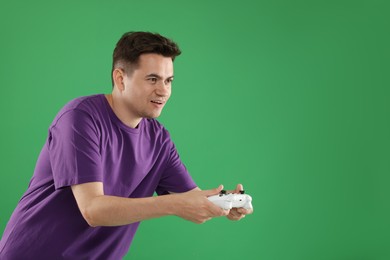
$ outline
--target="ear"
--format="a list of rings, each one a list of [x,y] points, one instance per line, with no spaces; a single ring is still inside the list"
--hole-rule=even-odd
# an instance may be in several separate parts
[[[113,74],[114,86],[115,88],[116,86],[121,93],[124,89],[125,88],[124,85],[123,80],[124,82],[125,73],[122,69],[118,68],[116,68],[115,70],[114,68]]]

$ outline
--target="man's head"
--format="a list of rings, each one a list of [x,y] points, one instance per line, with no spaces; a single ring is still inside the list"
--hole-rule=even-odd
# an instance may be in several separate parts
[[[170,40],[158,34],[142,32],[133,32],[124,34],[117,44],[114,50],[112,76],[113,81],[112,104],[114,111],[121,120],[129,126],[136,127],[142,118],[155,118],[160,115],[171,94],[171,86],[174,76],[173,61],[180,53],[178,46]]]
[[[170,57],[174,61],[175,57],[179,56],[181,52],[177,44],[171,40],[160,35],[161,34],[146,32],[126,32],[117,43],[113,53],[113,57],[112,74],[115,69],[118,68],[122,69],[129,77],[136,68],[137,68],[140,55],[145,54],[152,53],[161,55],[165,57]],[[112,80],[112,84],[114,87],[114,80]]]

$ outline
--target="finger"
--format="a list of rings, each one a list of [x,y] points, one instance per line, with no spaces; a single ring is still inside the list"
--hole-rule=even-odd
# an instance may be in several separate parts
[[[226,216],[230,214],[230,210],[227,210],[223,209],[221,213],[222,213],[221,216]]]
[[[234,189],[236,190],[228,190],[227,193],[231,193],[238,194],[241,192],[239,191],[243,191],[243,185],[241,184],[237,184],[236,188]]]
[[[222,184],[220,185],[216,188],[208,190],[206,190],[202,191],[203,194],[208,197],[211,196],[219,194],[223,189],[223,185]]]
[[[229,209],[223,209],[218,206],[217,207],[214,203],[210,202],[210,208],[209,206],[208,211],[210,215],[210,216],[215,217],[226,216],[231,213]]]
[[[241,193],[239,192],[244,190],[244,189],[242,184],[237,184],[236,188],[235,192],[236,191],[235,193]]]
[[[236,218],[241,216],[242,215],[240,212],[239,213],[237,208],[233,208],[232,211],[231,209],[229,214],[234,217]]]
[[[236,214],[238,213],[232,214],[234,213],[230,214],[226,217],[230,220],[237,221],[245,217],[245,215],[241,214]]]
[[[253,209],[238,208],[237,211],[242,214],[246,215],[251,214],[253,213]]]

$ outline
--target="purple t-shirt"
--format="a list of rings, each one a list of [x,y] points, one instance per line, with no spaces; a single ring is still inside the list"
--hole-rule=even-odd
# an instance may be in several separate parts
[[[8,223],[0,243],[0,259],[121,259],[128,250],[139,223],[116,227],[90,227],[81,215],[70,187],[71,185],[98,181],[104,183],[104,194],[132,198],[150,197],[156,192],[161,195],[171,192],[183,192],[193,189],[196,185],[183,165],[166,129],[155,119],[143,119],[137,128],[131,128],[122,123],[113,112],[104,95],[95,95],[76,99],[70,102],[58,113],[50,127],[48,137],[38,159],[35,170],[27,191],[22,197]]]

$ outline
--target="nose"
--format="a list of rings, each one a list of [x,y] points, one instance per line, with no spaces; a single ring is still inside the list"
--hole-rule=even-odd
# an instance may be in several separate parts
[[[162,82],[157,86],[156,91],[156,93],[157,95],[165,97],[170,95],[171,90],[170,85],[169,83]]]

